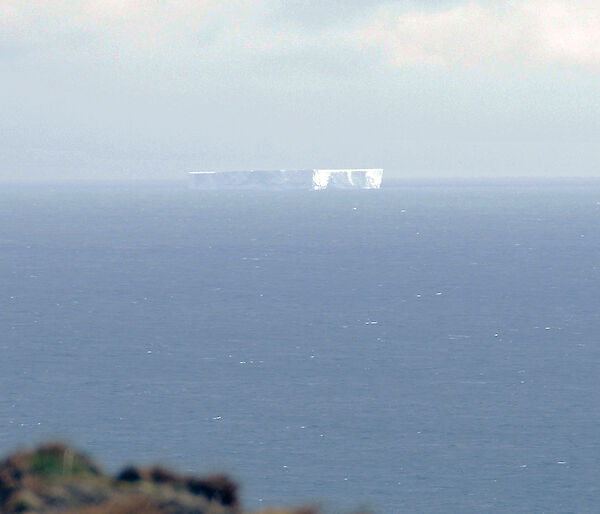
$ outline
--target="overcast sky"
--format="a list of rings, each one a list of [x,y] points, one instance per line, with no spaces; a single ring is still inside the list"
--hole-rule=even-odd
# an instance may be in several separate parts
[[[444,0],[288,0],[0,0],[0,180],[113,179],[180,179],[188,170],[337,167],[380,167],[405,177],[600,176],[600,0],[506,0],[484,1]]]

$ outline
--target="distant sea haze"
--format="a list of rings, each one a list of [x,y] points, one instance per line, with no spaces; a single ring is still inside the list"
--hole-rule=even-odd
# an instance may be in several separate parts
[[[5,186],[0,192],[1,353],[0,439],[3,453],[47,438],[64,438],[104,460],[109,471],[133,461],[161,462],[184,471],[229,470],[243,485],[243,503],[251,508],[319,500],[336,510],[367,506],[380,513],[595,512],[599,505],[598,432],[600,417],[598,280],[600,276],[600,184],[392,187],[374,191],[332,191],[322,195],[307,191],[196,191],[183,186]]]

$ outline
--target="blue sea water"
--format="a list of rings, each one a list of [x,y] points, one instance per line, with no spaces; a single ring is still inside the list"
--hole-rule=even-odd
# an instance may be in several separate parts
[[[3,453],[50,438],[65,438],[97,456],[111,472],[130,462],[161,462],[185,471],[227,470],[242,482],[244,503],[248,507],[319,500],[334,510],[366,505],[381,513],[418,512],[597,512],[600,504],[600,185],[515,185],[405,186],[377,191],[207,193],[176,186],[5,186],[0,193],[0,449]]]

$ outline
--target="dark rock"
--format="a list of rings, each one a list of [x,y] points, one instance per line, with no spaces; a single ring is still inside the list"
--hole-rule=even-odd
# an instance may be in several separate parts
[[[131,482],[137,482],[141,480],[141,476],[140,471],[135,466],[130,466],[125,468],[117,475],[116,479],[120,481]]]
[[[228,507],[238,507],[238,502],[237,485],[230,479],[226,476],[218,474],[202,478],[188,478],[187,483],[188,490],[194,494],[204,496],[211,501],[216,501]]]
[[[165,468],[158,466],[154,466],[150,471],[150,477],[151,481],[155,483],[170,484],[177,484],[181,482],[181,477],[173,473]]]

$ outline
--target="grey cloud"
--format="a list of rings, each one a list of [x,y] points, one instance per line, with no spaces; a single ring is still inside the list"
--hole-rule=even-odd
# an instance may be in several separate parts
[[[182,178],[188,169],[340,167],[383,166],[404,175],[584,174],[593,174],[600,162],[593,142],[600,137],[600,111],[596,100],[597,75],[586,70],[554,71],[532,69],[508,70],[397,68],[389,67],[378,52],[352,42],[358,21],[385,4],[357,0],[348,2],[282,2],[231,22],[230,12],[207,23],[179,26],[173,17],[165,34],[146,33],[141,45],[130,30],[113,31],[98,24],[87,31],[84,24],[70,28],[57,23],[41,38],[15,27],[11,36],[0,39],[0,80],[3,90],[0,100],[0,179],[149,177]],[[394,9],[421,8],[426,2],[393,2]],[[439,6],[457,2],[434,2]]]

